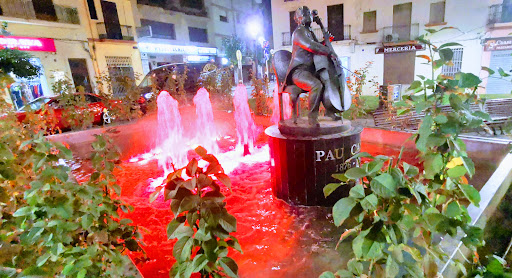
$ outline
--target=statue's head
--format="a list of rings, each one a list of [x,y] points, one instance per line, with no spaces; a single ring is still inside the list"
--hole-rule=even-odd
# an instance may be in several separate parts
[[[300,25],[304,25],[309,26],[312,22],[312,15],[310,10],[307,6],[304,6],[300,7],[296,10],[294,18],[297,24]]]

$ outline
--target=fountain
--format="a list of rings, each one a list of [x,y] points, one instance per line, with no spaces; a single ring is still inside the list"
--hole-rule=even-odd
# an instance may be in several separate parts
[[[280,117],[277,124],[267,128],[265,132],[268,136],[271,158],[272,189],[276,197],[295,205],[322,206],[332,206],[341,198],[349,195],[350,186],[343,187],[326,198],[322,190],[326,184],[337,182],[332,174],[341,174],[356,165],[356,160],[348,160],[360,151],[362,127],[342,119],[342,112],[350,108],[351,96],[346,87],[343,69],[326,33],[322,26],[325,45],[332,55],[328,58],[319,50],[310,49],[309,45],[318,43],[303,32],[309,29],[309,22],[303,20],[313,15],[306,5],[296,11],[304,15],[300,21],[300,27],[293,32],[293,52],[279,50],[275,52],[272,59],[279,91],[277,96]],[[308,92],[308,110],[307,117],[302,117],[299,113],[300,96]],[[292,106],[292,119],[286,119],[284,97],[290,95]],[[320,17],[315,15],[315,22],[322,27]],[[320,106],[324,106],[325,116],[320,116]]]
[[[204,88],[200,88],[193,99],[194,104],[196,109],[197,121],[196,123],[198,132],[196,136],[196,142],[200,145],[204,147],[210,153],[214,154],[218,154],[219,148],[217,142],[218,133],[215,126],[212,107],[208,91]]]
[[[273,93],[273,111],[271,119],[272,124],[278,124],[278,123],[280,119],[279,96],[279,90],[277,82]],[[292,118],[291,117],[290,94],[286,93],[282,96],[283,98],[283,118],[286,119]]]
[[[248,96],[246,88],[243,84],[238,84],[235,90],[233,101],[235,110],[234,113],[235,118],[238,141],[237,148],[244,147],[244,155],[248,154],[253,149],[255,140],[257,135],[257,127],[254,122],[248,103]]]
[[[175,168],[183,167],[187,163],[186,150],[183,146],[183,131],[180,113],[178,107],[178,101],[173,98],[167,91],[161,91],[157,99],[158,117],[157,146],[160,151],[160,155],[158,161],[159,166],[163,168],[166,173],[173,170]]]

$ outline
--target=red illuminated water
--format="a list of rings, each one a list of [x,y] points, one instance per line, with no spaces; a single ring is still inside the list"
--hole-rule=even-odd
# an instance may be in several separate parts
[[[252,149],[258,133],[258,129],[254,122],[248,103],[248,94],[246,88],[243,84],[238,84],[235,90],[233,99],[234,109],[234,116],[236,124],[237,137],[238,141],[237,147],[241,147],[247,145]]]
[[[196,123],[197,130],[200,131],[196,136],[196,143],[204,147],[209,153],[216,154],[220,151],[217,142],[218,134],[215,126],[212,107],[209,94],[205,88],[200,88],[193,99],[194,104],[196,109],[196,114],[197,118]]]
[[[287,277],[318,277],[321,272],[328,270],[334,271],[344,266],[351,255],[350,242],[345,242],[335,251],[335,247],[338,239],[345,229],[334,226],[330,208],[310,207],[293,207],[274,197],[271,188],[268,139],[262,131],[257,134],[255,148],[251,155],[243,156],[235,150],[235,114],[216,111],[213,115],[221,138],[219,142],[220,149],[219,160],[232,180],[232,192],[225,190],[227,209],[237,218],[238,229],[235,235],[239,240],[244,253],[240,254],[236,252],[229,254],[238,262],[240,277],[282,278]],[[123,216],[130,218],[143,229],[145,246],[143,248],[149,257],[149,261],[136,265],[145,278],[169,277],[169,271],[174,261],[172,250],[175,240],[166,240],[166,226],[174,218],[169,208],[170,203],[161,196],[153,203],[149,203],[149,196],[162,181],[164,176],[164,171],[158,164],[158,155],[153,153],[142,153],[122,161],[115,174],[122,189],[121,198],[134,207],[134,211]],[[373,154],[398,154],[399,148],[387,148],[362,142],[362,151],[367,151]],[[181,110],[181,115],[193,122],[196,113],[192,108],[186,108]],[[270,124],[270,118],[256,117],[255,120],[261,131]],[[132,145],[146,144],[146,138],[139,136]],[[407,153],[404,157],[407,162],[414,163],[414,153]],[[184,138],[192,138],[190,127],[185,126]],[[144,126],[160,125],[155,119],[150,121],[144,122]],[[139,254],[129,254],[136,262]]]
[[[160,153],[158,164],[167,172],[173,169],[173,167],[180,168],[187,164],[186,156],[186,150],[184,147],[183,130],[180,113],[178,106],[178,102],[166,91],[161,91],[157,99],[158,113],[157,145]],[[147,134],[147,136],[155,136],[151,134]]]
[[[273,111],[271,119],[272,124],[276,124],[279,122],[280,118],[279,97],[278,88],[278,84],[276,83],[273,94]],[[291,111],[292,111],[290,98],[290,94],[286,93],[282,94],[283,100],[283,111],[284,119],[288,119],[291,118]]]

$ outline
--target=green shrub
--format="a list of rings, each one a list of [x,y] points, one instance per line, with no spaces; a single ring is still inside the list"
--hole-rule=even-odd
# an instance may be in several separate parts
[[[0,121],[0,211],[2,216],[0,222],[0,261],[2,277],[26,277],[32,275],[47,277],[130,277],[135,273],[129,258],[123,254],[126,250],[139,251],[141,235],[136,226],[130,225],[131,220],[120,218],[118,211],[130,211],[130,207],[119,200],[120,189],[113,174],[115,162],[119,160],[119,153],[114,147],[111,139],[105,135],[98,135],[93,145],[91,161],[93,172],[87,181],[80,183],[74,178],[71,168],[65,164],[73,159],[71,151],[62,144],[48,141],[41,132],[35,133],[22,127],[12,113]]]
[[[484,125],[483,120],[488,119],[488,115],[479,111],[471,111],[470,104],[479,102],[476,91],[481,81],[477,76],[469,73],[460,73],[453,79],[440,75],[435,77],[435,71],[451,61],[454,52],[449,47],[461,45],[454,43],[447,43],[438,47],[432,44],[429,37],[439,31],[427,29],[428,35],[422,35],[417,39],[427,46],[430,56],[419,56],[432,66],[432,77],[418,76],[420,80],[414,81],[409,89],[412,94],[404,96],[404,101],[397,104],[401,113],[415,109],[418,114],[425,114],[418,131],[411,137],[419,153],[420,166],[425,170],[421,173],[418,168],[401,161],[401,157],[373,156],[367,153],[360,153],[351,159],[366,158],[366,162],[341,174],[335,175],[341,182],[327,185],[324,189],[326,197],[342,184],[355,181],[356,185],[350,190],[349,196],[338,201],[333,208],[334,223],[339,226],[351,218],[349,229],[341,235],[340,242],[353,236],[352,247],[355,256],[348,262],[347,269],[338,271],[338,277],[348,277],[366,275],[393,277],[403,275],[414,277],[434,277],[438,271],[438,263],[442,263],[448,258],[438,244],[445,235],[456,236],[458,231],[465,232],[462,243],[472,251],[482,244],[482,229],[472,225],[466,206],[471,203],[477,206],[480,200],[479,192],[467,182],[466,176],[470,177],[475,174],[474,164],[467,154],[465,144],[459,137],[460,132],[467,127],[473,128]],[[453,111],[443,111],[439,108],[446,96]],[[326,272],[320,277],[334,277],[334,273]],[[453,262],[463,269],[464,265],[459,262]]]

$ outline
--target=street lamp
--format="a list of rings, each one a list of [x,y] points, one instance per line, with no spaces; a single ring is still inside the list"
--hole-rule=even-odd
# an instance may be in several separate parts
[[[252,38],[253,44],[254,53],[253,57],[254,65],[254,69],[256,76],[257,78],[258,76],[258,69],[257,46],[257,42],[259,42],[260,46],[263,46],[264,41],[263,32],[262,19],[261,17],[257,15],[252,15],[247,21],[246,30],[249,37]]]

